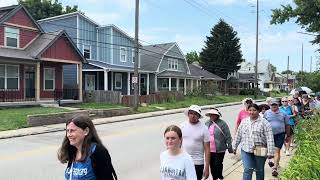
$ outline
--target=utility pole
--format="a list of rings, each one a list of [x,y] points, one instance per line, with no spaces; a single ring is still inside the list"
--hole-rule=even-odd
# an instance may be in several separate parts
[[[301,71],[303,74],[303,64],[304,66],[303,59],[303,42],[302,45],[302,57],[301,61],[302,60],[301,67]]]
[[[310,69],[310,74],[312,71],[312,67],[313,61],[312,63],[313,59],[312,61],[312,56],[311,56]]]
[[[135,3],[135,50],[134,67],[134,76],[132,77],[132,81],[134,85],[134,110],[137,110],[138,108],[139,102],[138,98],[139,84],[138,72],[139,54],[139,43],[138,39],[139,29],[139,0],[136,0]],[[130,88],[129,86],[128,88]]]
[[[258,28],[259,18],[258,20],[259,16],[259,0],[255,1],[257,2],[256,12],[257,10],[256,17],[256,52],[255,67],[255,84],[256,84],[254,96],[255,100],[257,98],[258,88],[259,90],[258,85]]]
[[[289,57],[288,55],[287,64],[287,93],[289,93]]]

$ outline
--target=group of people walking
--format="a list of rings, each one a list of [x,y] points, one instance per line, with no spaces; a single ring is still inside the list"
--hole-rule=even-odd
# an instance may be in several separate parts
[[[290,150],[294,145],[293,135],[295,126],[299,119],[311,117],[315,107],[316,108],[320,107],[320,93],[313,102],[308,96],[300,96],[296,95],[287,97],[281,99],[267,98],[267,104],[256,105],[252,99],[248,98],[243,100],[244,107],[238,114],[236,121],[236,127],[233,141],[228,125],[222,118],[221,112],[216,108],[209,109],[205,114],[208,120],[204,122],[199,120],[204,117],[201,108],[197,105],[191,105],[184,113],[187,118],[180,126],[175,125],[171,125],[166,128],[163,135],[166,147],[166,150],[160,154],[160,172],[162,180],[194,180],[207,179],[210,175],[210,171],[213,180],[224,179],[223,174],[223,164],[225,152],[237,154],[238,147],[241,146],[240,151],[244,169],[243,176],[243,180],[251,180],[253,172],[256,172],[256,180],[264,180],[264,168],[266,160],[269,159],[268,165],[272,168],[272,176],[278,176],[278,172],[281,148],[285,144],[284,150],[286,155],[290,155]],[[108,151],[102,143],[91,120],[87,117],[83,116],[75,116],[66,122],[66,134],[58,153],[58,158],[61,163],[67,163],[67,167],[65,171],[65,180],[77,180],[81,179],[92,180],[116,180],[117,176],[112,164],[111,158]]]

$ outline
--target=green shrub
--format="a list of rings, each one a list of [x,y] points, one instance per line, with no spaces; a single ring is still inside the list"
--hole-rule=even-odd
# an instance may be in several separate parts
[[[295,136],[298,147],[294,157],[290,161],[288,166],[282,175],[281,179],[286,180],[320,180],[320,116],[318,115],[313,118],[299,121],[297,127]]]

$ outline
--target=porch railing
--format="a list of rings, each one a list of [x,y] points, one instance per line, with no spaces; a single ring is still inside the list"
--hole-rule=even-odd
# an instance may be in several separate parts
[[[54,100],[61,100],[65,99],[64,100],[68,99],[75,100],[79,100],[79,89],[57,89],[53,91],[54,96]]]
[[[19,90],[5,89],[0,89],[0,102],[19,102],[32,101],[36,101],[36,89],[24,89],[20,88]],[[79,100],[79,89],[57,89],[51,92],[46,92],[46,96],[51,97],[49,98],[54,98],[54,100],[61,100],[65,99],[72,100]]]
[[[35,89],[21,89],[17,90],[13,89],[0,89],[0,102],[16,102],[31,101],[35,101],[35,96],[32,95],[35,95]]]

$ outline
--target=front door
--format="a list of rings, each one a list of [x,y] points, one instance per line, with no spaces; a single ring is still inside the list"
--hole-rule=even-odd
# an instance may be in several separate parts
[[[95,90],[95,75],[86,74],[85,77],[85,90]]]
[[[26,98],[35,98],[35,72],[25,72],[25,86],[26,90],[25,92],[26,94]]]

